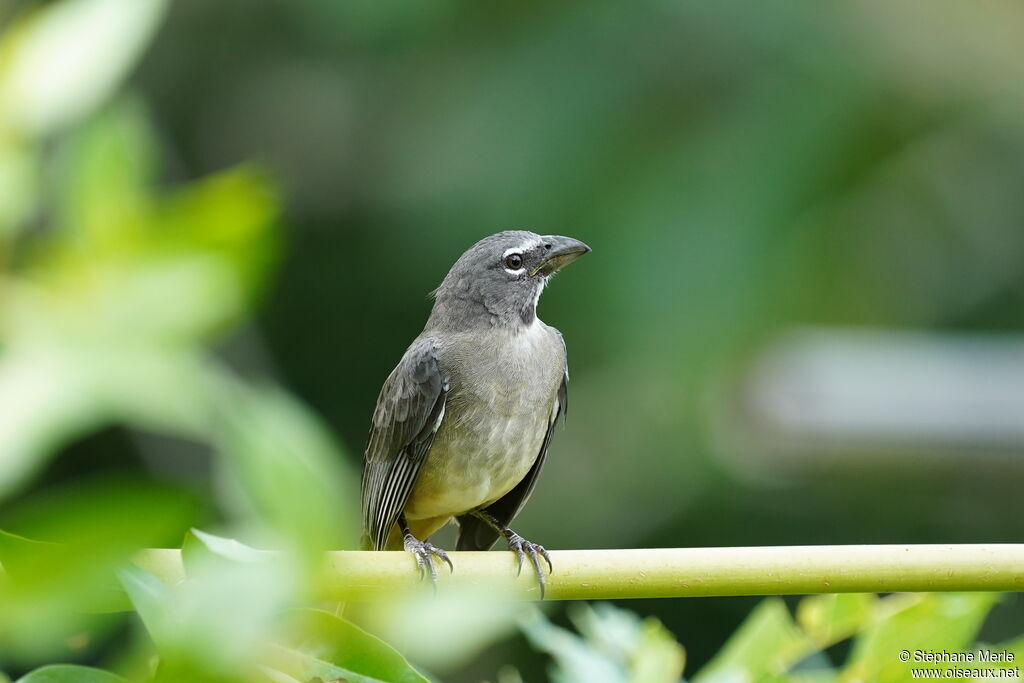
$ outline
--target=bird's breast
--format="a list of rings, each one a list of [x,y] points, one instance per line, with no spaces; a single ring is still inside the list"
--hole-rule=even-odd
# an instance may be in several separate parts
[[[558,335],[539,322],[515,336],[490,335],[453,345],[448,351],[451,388],[447,401],[445,416],[424,463],[406,507],[406,514],[411,519],[457,515],[488,504],[504,496],[526,476],[539,454],[550,422],[557,409],[557,391],[564,375],[564,348]]]

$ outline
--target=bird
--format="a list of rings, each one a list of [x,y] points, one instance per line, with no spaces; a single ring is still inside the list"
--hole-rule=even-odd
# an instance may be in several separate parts
[[[560,332],[537,317],[538,300],[550,279],[564,267],[592,249],[574,238],[511,229],[485,237],[463,252],[433,293],[434,304],[422,332],[414,339],[384,383],[374,409],[364,456],[362,483],[363,547],[374,550],[403,549],[413,554],[422,580],[427,575],[436,589],[435,557],[455,570],[445,550],[428,542],[431,535],[454,518],[459,526],[456,550],[489,550],[501,536],[515,553],[519,574],[527,556],[536,572],[542,599],[546,582],[539,557],[553,570],[549,553],[543,546],[527,540],[508,527],[532,494],[548,453],[556,423],[566,413],[568,374],[566,347]]]

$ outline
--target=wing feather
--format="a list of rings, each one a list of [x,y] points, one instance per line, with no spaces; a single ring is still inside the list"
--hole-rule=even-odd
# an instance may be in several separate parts
[[[385,382],[377,401],[364,458],[362,486],[362,503],[364,528],[370,547],[383,550],[390,531],[407,502],[420,468],[443,418],[449,385],[440,363],[438,340],[432,337],[423,337],[414,342]]]

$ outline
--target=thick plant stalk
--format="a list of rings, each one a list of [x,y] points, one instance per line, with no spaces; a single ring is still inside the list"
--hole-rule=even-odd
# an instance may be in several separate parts
[[[554,572],[548,577],[546,600],[557,600],[798,594],[856,592],[1024,591],[1024,544],[974,544],[970,545],[875,545],[551,551]],[[327,553],[321,597],[326,600],[352,601],[384,599],[421,584],[413,557],[403,552],[336,551]],[[439,567],[437,591],[462,586],[506,591],[518,599],[539,599],[535,574],[527,562],[518,578],[512,552],[450,552],[456,570],[450,574],[446,566]],[[139,555],[136,564],[173,584],[185,576],[179,550],[148,550]]]

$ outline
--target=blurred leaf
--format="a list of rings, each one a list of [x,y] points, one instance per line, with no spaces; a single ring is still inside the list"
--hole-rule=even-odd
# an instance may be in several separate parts
[[[0,358],[0,441],[4,446],[0,453],[0,499],[41,465],[42,459],[53,452],[75,433],[92,428],[100,422],[103,411],[88,394],[89,383],[82,368],[64,358],[37,350],[7,350]]]
[[[465,585],[455,582],[434,594],[426,590],[396,591],[389,599],[364,605],[349,603],[345,609],[346,617],[390,643],[401,643],[402,652],[413,661],[442,676],[465,665],[495,643],[516,632],[518,622],[532,608],[528,603],[512,598],[507,581],[496,585]],[[422,628],[425,623],[431,624],[431,628]]]
[[[126,563],[139,548],[161,544],[178,535],[191,510],[191,501],[179,492],[138,480],[108,480],[76,482],[76,486],[50,490],[46,495],[38,495],[4,515],[3,525],[21,534],[0,533],[0,561],[9,573],[0,584],[0,648],[20,653],[28,660],[63,651],[65,640],[78,633],[106,627],[110,620],[90,613],[125,609],[126,599],[115,578],[115,569]]]
[[[73,552],[88,548],[91,558],[103,558],[106,554],[121,555],[146,546],[159,545],[179,535],[194,506],[194,501],[180,490],[138,478],[109,476],[104,478],[80,478],[72,484],[57,486],[28,498],[17,506],[5,510],[1,518],[6,527],[38,540],[48,542],[55,546],[66,546]]]
[[[187,572],[192,568],[198,567],[201,562],[216,558],[239,563],[265,562],[272,558],[271,553],[255,549],[236,540],[217,536],[193,528],[186,535],[182,548],[182,558]]]
[[[44,339],[32,344],[20,344],[0,354],[0,442],[5,446],[0,452],[0,497],[4,496],[26,480],[50,458],[76,437],[92,432],[115,421],[194,438],[202,438],[202,429],[209,420],[199,393],[204,366],[196,355],[172,349],[125,348],[64,344],[64,340]],[[158,393],[151,390],[154,386],[162,388]],[[21,296],[8,291],[12,299]]]
[[[126,679],[102,670],[89,667],[74,665],[51,665],[37,669],[19,679],[16,683],[127,683]]]
[[[65,231],[38,245],[31,257],[24,284],[14,290],[17,295],[1,309],[8,336],[18,339],[45,336],[62,340],[60,347],[83,342],[102,342],[109,347],[130,344],[197,344],[220,332],[247,313],[268,270],[275,247],[273,225],[278,206],[265,177],[244,168],[227,172],[189,185],[166,198],[147,198],[141,188],[123,187],[133,181],[112,177],[124,171],[117,164],[109,174],[99,171],[69,198],[76,220],[89,221],[90,228]],[[117,140],[128,132],[117,135],[95,134],[96,140],[82,146],[81,154],[98,157],[73,162],[88,169],[120,156]],[[128,121],[111,120],[109,126],[129,125]]]
[[[287,635],[283,643],[269,640],[270,629],[260,631],[268,638],[248,641],[248,655],[243,659],[236,648],[239,628],[238,618],[227,615],[210,624],[210,616],[226,607],[221,599],[206,603],[203,613],[179,607],[182,600],[191,601],[198,595],[210,600],[212,592],[197,588],[198,579],[190,579],[177,589],[170,589],[148,572],[132,567],[121,572],[121,578],[162,655],[160,681],[221,680],[251,680],[238,673],[259,662],[258,677],[277,682],[297,680],[308,681],[316,675],[324,680],[381,681],[400,683],[426,683],[426,679],[417,674],[403,657],[384,643],[347,622],[327,613],[316,610],[295,610],[289,613]],[[233,662],[220,649],[226,645],[236,657]],[[249,598],[259,601],[259,593],[250,593]],[[186,633],[197,628],[201,632],[190,636]],[[211,578],[209,571],[204,571],[204,580]],[[237,633],[223,633],[225,626]],[[225,584],[220,583],[215,587],[223,591]],[[243,618],[253,617],[250,610]]]
[[[47,495],[39,495],[4,516],[7,527],[23,531],[33,538],[0,531],[0,559],[9,570],[22,598],[32,595],[48,601],[58,594],[67,601],[66,608],[81,607],[92,602],[95,589],[113,587],[113,568],[130,557],[137,549],[159,544],[175,536],[192,510],[191,500],[177,491],[142,481],[109,479],[97,481],[79,481],[74,488],[54,489]]]
[[[165,0],[68,0],[49,4],[20,17],[0,38],[0,130],[9,127],[35,135],[44,135],[70,123],[86,114],[110,94],[131,68],[154,32],[166,7]]]
[[[60,550],[55,544],[32,540],[15,534],[0,530],[0,561],[9,578],[20,581],[31,577],[35,569],[39,564],[52,563],[60,555]]]
[[[824,668],[819,670],[795,672],[784,678],[785,683],[839,683],[841,680],[839,673],[830,668]]]
[[[570,616],[583,638],[550,624],[536,609],[531,617],[520,622],[525,634],[534,647],[552,655],[558,665],[551,675],[553,680],[569,683],[583,683],[587,681],[674,683],[680,680],[684,665],[684,652],[671,633],[653,618],[642,621],[632,612],[605,603],[594,607],[584,604],[573,605]]]
[[[651,618],[641,621],[635,613],[604,603],[593,606],[582,603],[570,606],[569,615],[572,622],[593,647],[625,663],[629,682],[658,681],[677,681],[683,672],[684,664],[684,651],[672,634],[665,629],[657,619]]]
[[[0,239],[8,238],[29,219],[38,208],[40,188],[39,171],[39,153],[33,146],[4,134],[0,130]]]
[[[135,566],[121,572],[121,578],[161,656],[161,680],[171,681],[210,680],[245,678],[240,672],[252,670],[265,648],[265,643],[274,631],[280,610],[300,591],[299,575],[283,553],[274,562],[240,563],[209,553],[193,554],[184,581],[173,586],[166,586],[155,576]]]
[[[649,618],[643,621],[643,628],[640,639],[635,645],[630,657],[630,672],[629,683],[661,682],[678,681],[685,667],[685,651],[672,634],[657,619]]]
[[[382,681],[389,683],[428,683],[427,679],[414,670],[404,657],[384,642],[342,619],[326,612],[312,609],[294,610],[291,615],[287,647],[272,646],[271,654],[273,668],[305,682],[316,676],[326,681],[341,679],[354,683]]]
[[[897,595],[883,601],[874,618],[856,639],[844,671],[844,677],[859,680],[871,680],[881,682],[906,680],[907,666],[895,656],[900,649],[956,652],[965,650],[971,645],[983,621],[1000,596],[996,593],[931,593]]]
[[[766,677],[778,677],[801,657],[813,649],[811,643],[794,622],[784,602],[777,598],[770,598],[760,602],[719,652],[693,679],[694,683],[766,680]]]
[[[0,496],[18,486],[70,438],[114,420],[141,421],[143,425],[195,437],[207,413],[197,395],[202,368],[196,346],[246,314],[274,253],[273,220],[278,208],[266,178],[250,170],[235,170],[189,185],[164,200],[149,197],[156,151],[142,113],[125,102],[108,110],[72,138],[65,155],[64,229],[31,245],[22,276],[6,280],[0,306],[0,329],[6,348],[0,362],[0,465]]]
[[[604,657],[597,656],[588,643],[571,632],[551,624],[539,610],[535,610],[530,617],[523,619],[520,625],[527,639],[535,649],[549,654],[554,658],[557,666],[550,673],[552,681],[570,683],[588,681],[606,681],[610,683],[626,680],[624,674],[619,664]]]
[[[848,594],[826,594],[808,597],[802,600],[797,606],[797,620],[804,631],[817,647],[823,649],[856,633],[872,614],[878,602],[877,596],[873,594],[850,593]]]
[[[62,151],[62,168],[61,189],[56,220],[73,249],[84,249],[96,253],[137,249],[144,244],[145,236],[138,233],[145,227],[152,185],[159,159],[153,132],[139,102],[132,100],[121,100],[94,117],[70,136]]]
[[[280,201],[273,189],[275,185],[266,174],[251,166],[240,166],[193,183],[180,192],[170,195],[160,202],[157,217],[157,231],[165,236],[166,248],[184,247],[216,256],[230,266],[242,292],[252,294],[267,274],[278,247],[277,232],[272,229],[278,214]]]
[[[162,640],[164,631],[167,627],[164,622],[166,618],[165,613],[165,608],[170,592],[169,588],[157,577],[134,565],[130,565],[119,570],[118,575],[120,582],[130,599],[135,610],[153,637],[158,642]]]
[[[336,443],[318,420],[286,393],[269,386],[251,387],[223,376],[209,388],[217,408],[215,442],[226,458],[222,461],[226,482],[234,486],[229,491],[243,514],[262,520],[276,533],[281,542],[290,544],[319,566],[319,553],[328,548],[353,547],[356,527],[354,512],[358,498],[355,482],[347,478]]]
[[[311,681],[304,682],[268,667],[260,667],[260,674],[262,674],[269,683],[314,683]]]

